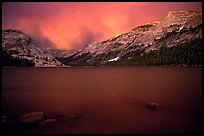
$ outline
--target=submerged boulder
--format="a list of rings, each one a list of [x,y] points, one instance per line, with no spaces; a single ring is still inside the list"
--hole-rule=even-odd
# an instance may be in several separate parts
[[[155,111],[160,110],[160,105],[158,103],[154,102],[151,102],[147,104],[146,107],[150,110]]]
[[[8,117],[6,116],[2,116],[2,122],[1,120],[2,124],[8,124]]]
[[[45,114],[42,112],[33,112],[29,113],[22,115],[19,117],[19,121],[24,124],[29,124],[38,123],[44,120],[45,120]]]
[[[56,117],[61,120],[67,120],[76,119],[80,118],[80,115],[78,114],[56,114]]]
[[[39,124],[40,127],[45,127],[52,126],[56,125],[57,119],[53,119],[55,118],[51,119],[47,119],[43,121],[42,120]]]
[[[8,116],[3,116],[2,114],[2,118],[1,116],[2,119],[1,124],[1,130],[2,134],[9,134],[10,132],[9,127]]]

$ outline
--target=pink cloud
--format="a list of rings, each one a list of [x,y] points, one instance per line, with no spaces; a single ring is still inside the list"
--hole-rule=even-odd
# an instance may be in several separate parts
[[[200,2],[155,2],[110,2],[58,2],[17,2],[19,3],[11,2],[7,3],[2,3],[2,29],[12,28],[19,29],[31,35],[47,46],[53,46],[60,49],[80,49],[88,44],[88,43],[96,41],[101,41],[114,36],[117,34],[126,32],[137,26],[153,21],[157,20],[161,20],[169,11],[174,10],[189,10],[202,11],[202,3]]]

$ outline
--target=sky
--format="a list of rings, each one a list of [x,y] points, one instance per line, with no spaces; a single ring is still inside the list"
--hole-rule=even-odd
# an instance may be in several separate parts
[[[34,38],[40,42],[46,47],[59,49],[76,50],[81,49],[87,45],[92,42],[100,42],[107,39],[111,38],[118,34],[125,33],[137,26],[146,24],[147,23],[155,21],[159,21],[167,15],[169,11],[182,10],[189,10],[198,11],[202,12],[202,2],[2,2],[2,29],[17,29],[22,31],[30,35]]]

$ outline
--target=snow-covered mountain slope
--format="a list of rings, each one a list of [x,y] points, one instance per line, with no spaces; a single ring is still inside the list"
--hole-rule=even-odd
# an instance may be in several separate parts
[[[32,37],[18,30],[9,29],[7,30],[2,30],[2,49],[4,53],[15,59],[21,60],[25,60],[29,61],[34,64],[35,67],[48,67],[63,66],[63,64],[54,58],[47,50],[42,47],[41,43],[40,43],[32,38]]]
[[[66,59],[61,59],[61,61],[69,65],[106,65],[107,63],[119,61],[130,53],[139,52],[138,56],[139,55],[147,54],[153,51],[158,51],[162,47],[170,48],[176,46],[194,41],[198,41],[202,39],[202,13],[198,12],[190,11],[170,11],[164,19],[159,22],[157,21],[152,23],[144,24],[146,25],[136,27],[129,32],[123,34],[117,35],[117,36],[102,42],[98,42],[92,43],[83,48],[82,50]],[[131,60],[131,56],[129,55],[129,60]]]
[[[53,49],[51,48],[47,50],[51,53],[51,54],[53,57],[58,58],[66,58],[71,56],[78,52],[79,51],[73,50],[67,50]]]

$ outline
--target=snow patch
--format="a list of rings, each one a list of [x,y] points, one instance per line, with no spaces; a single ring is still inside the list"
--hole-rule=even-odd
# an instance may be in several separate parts
[[[117,58],[111,59],[107,62],[117,61],[119,58],[120,57],[115,57]]]
[[[179,28],[179,31],[181,31],[184,27],[183,26]]]

